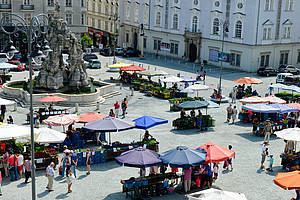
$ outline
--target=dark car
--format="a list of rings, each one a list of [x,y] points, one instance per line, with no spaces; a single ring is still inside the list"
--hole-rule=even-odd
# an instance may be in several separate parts
[[[14,54],[11,60],[20,61],[21,61],[21,60],[23,57],[21,53],[16,53],[18,54]]]
[[[298,75],[300,72],[300,71],[297,67],[290,65],[282,65],[278,68],[278,72],[281,73],[291,73],[295,75]]]
[[[111,56],[112,54],[112,52],[110,48],[104,48],[100,50],[100,55],[107,56]]]
[[[90,60],[94,59],[98,59],[97,55],[95,54],[85,54],[83,57],[84,61],[88,61],[87,62]]]
[[[267,68],[262,67],[264,68],[259,68],[257,72],[258,75],[263,76],[273,76],[277,75],[277,71],[271,67],[265,67]]]
[[[124,50],[123,57],[138,57],[139,55],[139,51],[135,49],[129,48],[131,49],[127,49],[125,52]]]
[[[117,56],[121,56],[125,53],[124,52],[122,48],[116,48],[115,51],[115,55]]]
[[[300,85],[300,76],[298,75],[292,75],[294,76],[289,76],[285,77],[283,84],[288,85],[295,85],[299,87]]]

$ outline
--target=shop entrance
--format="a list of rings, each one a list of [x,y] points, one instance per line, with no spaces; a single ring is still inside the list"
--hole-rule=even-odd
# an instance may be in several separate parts
[[[189,60],[192,62],[194,62],[196,60],[197,54],[197,48],[195,44],[191,43],[190,46],[189,51],[190,49],[189,53],[190,52],[189,56]]]

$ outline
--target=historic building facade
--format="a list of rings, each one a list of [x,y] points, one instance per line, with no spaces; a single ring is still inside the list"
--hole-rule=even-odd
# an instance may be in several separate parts
[[[282,64],[290,64],[298,66],[300,63],[300,39],[297,34],[300,30],[300,25],[296,17],[300,15],[300,3],[294,0],[213,0],[209,1],[205,0],[128,0],[120,2],[120,17],[121,15],[120,43],[124,46],[142,49],[148,53],[156,53],[167,56],[186,59],[197,63],[205,60],[214,65],[220,65],[222,43],[224,53],[222,57],[224,67],[254,72],[261,66],[270,66],[276,68]],[[144,37],[140,36],[142,26],[144,29]]]

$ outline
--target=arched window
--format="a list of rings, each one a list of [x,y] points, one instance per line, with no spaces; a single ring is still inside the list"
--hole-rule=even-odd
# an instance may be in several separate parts
[[[215,18],[213,22],[213,34],[218,35],[219,35],[219,24],[220,26],[219,19],[217,18]]]
[[[156,25],[159,26],[160,26],[161,20],[161,13],[159,12],[157,12],[156,17]]]
[[[179,15],[175,14],[173,16],[173,29],[178,29],[178,16]]]
[[[194,16],[192,22],[192,32],[197,32],[197,28],[198,20],[197,16]]]
[[[241,21],[237,21],[235,27],[235,37],[237,38],[241,38],[242,36],[242,22]]]

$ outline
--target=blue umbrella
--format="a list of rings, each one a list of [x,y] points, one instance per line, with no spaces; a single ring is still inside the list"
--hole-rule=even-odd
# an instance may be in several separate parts
[[[179,146],[174,149],[165,152],[160,155],[160,158],[164,164],[170,165],[173,168],[187,168],[193,166],[198,166],[205,163],[206,156],[207,154],[205,150],[201,149],[194,150],[185,146]]]
[[[179,77],[184,80],[181,82],[197,82],[197,80],[187,77]]]
[[[118,162],[121,166],[122,165],[130,167],[134,167],[141,168],[145,167],[158,166],[161,164],[161,160],[159,158],[159,154],[155,152],[148,149],[142,147],[138,147],[138,148],[124,152],[119,156],[115,158],[117,163]]]
[[[292,112],[296,112],[300,111],[298,109],[282,104],[277,103],[273,104],[267,104],[270,106],[274,108],[280,109],[280,114],[282,114]]]
[[[136,128],[143,129],[145,130],[155,126],[158,125],[168,123],[168,120],[160,118],[153,117],[149,116],[145,116],[138,118],[132,121],[135,122],[136,126]]]

